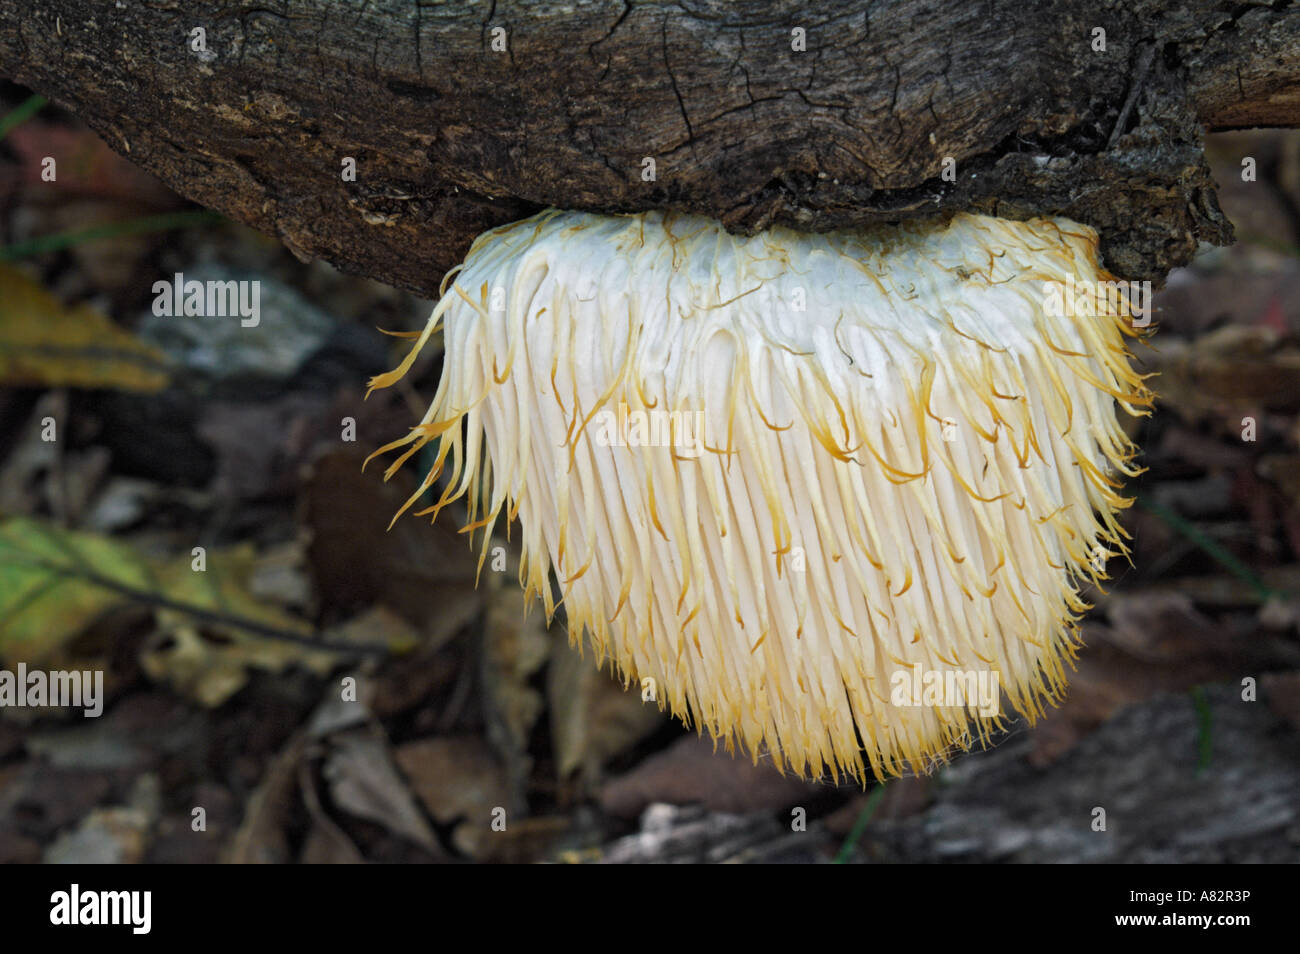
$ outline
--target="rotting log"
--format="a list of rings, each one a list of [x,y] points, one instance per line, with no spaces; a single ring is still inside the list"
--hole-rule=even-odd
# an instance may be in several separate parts
[[[1059,213],[1099,229],[1107,267],[1125,278],[1160,280],[1204,243],[1232,240],[1201,148],[1204,129],[1300,125],[1300,7],[1284,2],[1004,0],[952,4],[934,0],[848,0],[808,5],[771,0],[589,3],[515,2],[430,4],[380,0],[152,0],[8,0],[0,6],[0,73],[52,98],[84,119],[110,144],[184,195],[282,239],[294,252],[430,296],[479,233],[549,205],[600,211],[669,208],[714,216],[735,232],[779,223],[813,231],[966,208],[1012,217]],[[344,175],[346,158],[356,160],[355,182]]]

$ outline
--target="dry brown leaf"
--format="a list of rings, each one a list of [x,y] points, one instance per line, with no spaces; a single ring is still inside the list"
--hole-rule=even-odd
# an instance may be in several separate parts
[[[411,788],[437,822],[446,825],[456,824],[451,838],[458,851],[471,857],[483,857],[492,850],[491,836],[503,834],[492,830],[493,810],[506,808],[510,792],[505,770],[481,737],[473,736],[458,736],[419,740],[399,746],[395,753],[396,762],[410,781]],[[510,831],[512,822],[511,813],[506,812],[506,832]]]
[[[595,666],[589,641],[582,654],[571,648],[564,633],[553,639],[546,685],[550,726],[558,776],[565,780],[580,769],[584,785],[590,792],[597,785],[601,769],[611,759],[623,753],[664,725],[668,718],[654,702],[644,702],[639,687],[634,684],[626,688],[606,671]]]
[[[1285,412],[1300,411],[1300,349],[1293,343],[1281,340],[1274,329],[1261,326],[1228,325],[1190,341],[1174,338],[1161,341],[1153,362],[1160,375],[1157,380],[1162,404],[1190,421],[1210,412],[1218,414],[1224,406],[1245,411],[1258,407]]]
[[[289,842],[286,832],[294,806],[300,766],[305,750],[305,738],[301,734],[293,736],[267,767],[260,783],[248,801],[243,820],[226,853],[225,860],[231,863],[286,863],[291,860]]]
[[[731,756],[702,737],[688,735],[664,751],[651,756],[628,773],[605,784],[600,793],[600,805],[609,814],[625,818],[636,818],[651,803],[662,802],[676,805],[699,804],[711,811],[742,814],[749,812],[772,811],[807,802],[825,792],[817,783],[803,781],[791,775],[783,776],[769,763],[761,760],[756,766],[748,757]]]
[[[1153,588],[1112,595],[1106,603],[1111,625],[1090,621],[1083,624],[1084,651],[1079,654],[1066,697],[1058,709],[1053,709],[1034,729],[1031,763],[1041,767],[1053,762],[1122,708],[1162,692],[1181,692],[1199,684],[1237,677],[1254,653],[1266,649],[1229,632],[1197,611],[1188,595],[1171,590]]]
[[[441,851],[436,836],[419,810],[395,767],[385,739],[375,730],[365,727],[331,735],[323,773],[329,783],[332,797],[339,807],[356,816],[376,823],[435,854]]]
[[[360,851],[347,835],[327,813],[321,803],[307,761],[299,762],[299,789],[312,821],[312,825],[300,854],[300,862],[310,864],[318,863],[345,864],[363,863],[365,859]]]

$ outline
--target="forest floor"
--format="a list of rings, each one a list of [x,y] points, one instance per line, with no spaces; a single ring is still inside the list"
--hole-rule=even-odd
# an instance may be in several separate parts
[[[1107,593],[1095,592],[1068,698],[1035,726],[1017,723],[989,748],[961,755],[933,774],[864,787],[784,778],[766,761],[731,756],[664,715],[570,649],[563,626],[525,608],[511,572],[483,572],[455,523],[406,518],[385,529],[414,483],[360,466],[368,452],[403,433],[431,397],[440,359],[432,348],[401,385],[362,399],[368,376],[392,368],[406,344],[375,331],[419,329],[433,303],[296,258],[273,240],[196,210],[106,148],[76,121],[48,106],[0,140],[0,667],[103,671],[103,713],[0,707],[0,861],[269,861],[1185,861],[1300,860],[1300,132],[1240,133],[1211,140],[1221,203],[1239,232],[1235,247],[1206,250],[1156,297],[1157,335],[1138,352],[1161,398],[1154,414],[1133,424],[1147,472],[1131,484],[1132,566],[1115,560]],[[260,280],[261,318],[252,328],[232,318],[186,323],[153,320],[154,281]],[[0,117],[24,100],[24,91],[1,87]],[[1242,181],[1242,157],[1256,159],[1255,181]],[[46,156],[58,158],[55,181],[42,179]],[[103,226],[99,239],[65,233]]]

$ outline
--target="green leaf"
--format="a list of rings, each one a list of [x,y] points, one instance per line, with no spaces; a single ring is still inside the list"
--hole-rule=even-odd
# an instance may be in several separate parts
[[[0,659],[8,664],[20,660],[34,664],[55,657],[66,643],[77,636],[106,611],[126,601],[121,591],[89,581],[97,576],[123,587],[147,591],[153,588],[151,567],[129,547],[108,538],[59,530],[35,520],[15,518],[0,522]]]
[[[251,594],[249,584],[257,558],[252,544],[206,553],[200,570],[189,555],[166,561],[150,559],[125,542],[90,533],[67,531],[28,517],[0,520],[0,662],[9,667],[18,661],[39,665],[57,659],[67,646],[109,610],[130,604],[152,608],[156,625],[141,654],[141,667],[152,677],[206,706],[219,705],[246,683],[250,669],[278,672],[295,665],[324,676],[344,657],[408,651],[419,641],[418,632],[395,615],[378,607],[320,635],[310,623]]]

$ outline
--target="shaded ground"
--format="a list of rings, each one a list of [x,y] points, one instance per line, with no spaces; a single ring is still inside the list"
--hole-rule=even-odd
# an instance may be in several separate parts
[[[47,109],[0,141],[0,253],[21,260],[0,272],[0,666],[105,670],[104,716],[0,707],[0,861],[832,860],[1295,860],[1300,857],[1300,705],[1300,293],[1300,136],[1240,133],[1213,143],[1221,199],[1243,242],[1204,254],[1157,298],[1159,333],[1145,355],[1163,402],[1137,429],[1149,471],[1133,486],[1134,567],[1111,566],[1115,584],[1096,601],[1067,703],[1034,728],[1019,724],[995,749],[962,757],[932,778],[891,781],[880,794],[781,778],[765,764],[733,759],[663,717],[569,650],[561,626],[546,631],[539,611],[525,617],[508,547],[474,587],[475,560],[456,528],[407,518],[383,532],[410,486],[359,468],[367,452],[402,433],[430,396],[439,365],[431,354],[401,386],[361,401],[365,378],[392,365],[405,346],[373,330],[419,328],[431,303],[297,260],[272,240],[221,222],[26,251],[15,246],[36,236],[185,210],[185,204],[115,157],[74,122]],[[259,324],[245,328],[236,317],[182,323],[153,316],[153,283],[179,274],[198,280],[255,279],[263,283]],[[0,88],[0,116],[26,95]],[[1241,181],[1242,157],[1256,159],[1257,181]],[[46,156],[58,158],[55,182],[40,177]]]

